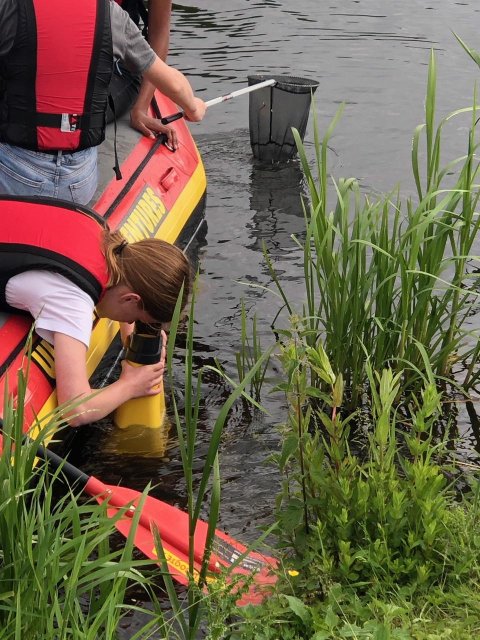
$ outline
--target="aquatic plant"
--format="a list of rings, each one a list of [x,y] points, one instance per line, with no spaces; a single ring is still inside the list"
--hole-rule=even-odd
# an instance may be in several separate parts
[[[18,638],[23,640],[113,638],[133,611],[142,617],[142,625],[130,638],[195,638],[210,614],[219,608],[215,601],[234,610],[235,602],[249,585],[248,578],[228,579],[228,570],[211,584],[207,573],[220,502],[220,487],[218,453],[223,425],[233,404],[244,392],[269,354],[263,355],[239,386],[232,382],[232,392],[221,408],[214,426],[199,484],[194,481],[198,413],[200,405],[203,369],[195,376],[193,369],[194,316],[195,298],[193,294],[187,330],[185,357],[185,402],[181,416],[174,393],[172,397],[188,499],[189,537],[187,541],[191,580],[186,590],[179,594],[169,574],[160,535],[154,530],[155,545],[162,570],[150,560],[133,559],[136,526],[134,517],[127,538],[120,547],[111,548],[110,539],[116,533],[115,522],[124,513],[121,508],[115,517],[107,513],[107,501],[100,505],[82,496],[80,488],[70,487],[59,468],[53,470],[36,458],[37,447],[62,429],[64,406],[59,407],[31,429],[28,440],[23,438],[24,400],[27,387],[31,342],[30,336],[23,368],[19,370],[16,398],[10,394],[6,385],[0,463],[0,637],[4,640]],[[208,492],[210,496],[206,549],[197,571],[194,535],[201,510],[205,510]],[[172,321],[169,348],[170,366],[180,315],[180,301]],[[167,614],[158,599],[159,582],[165,585],[172,611]],[[148,605],[146,609],[130,600],[129,593],[142,594]],[[68,406],[69,413],[76,408],[73,401]],[[243,560],[241,554],[231,568]],[[169,365],[169,374],[172,381],[172,369]]]
[[[265,352],[262,347],[260,337],[257,328],[257,318],[255,314],[251,320],[251,333],[249,332],[247,324],[248,320],[244,302],[242,299],[241,306],[241,329],[240,350],[235,354],[239,381],[242,382],[248,374],[250,377],[250,393],[256,401],[260,401],[261,397],[261,391],[265,381],[270,360],[270,358],[265,356]],[[262,367],[255,367],[255,372],[252,376],[251,372],[259,360],[263,362]]]
[[[334,638],[457,638],[476,637],[480,630],[480,599],[478,595],[480,539],[479,510],[480,484],[470,478],[471,492],[459,497],[452,481],[459,472],[455,465],[439,465],[446,443],[436,443],[432,433],[441,411],[442,397],[427,366],[427,378],[419,395],[411,397],[410,422],[406,427],[394,406],[403,372],[393,373],[389,368],[377,373],[367,364],[369,421],[365,442],[352,441],[349,426],[359,415],[341,416],[337,410],[342,403],[342,385],[323,351],[312,357],[311,348],[304,345],[304,352],[292,345],[281,357],[287,372],[290,365],[290,408],[281,451],[273,457],[285,480],[276,506],[279,546],[289,553],[289,563],[295,570],[286,573],[274,594],[262,607],[239,612],[240,620],[231,624],[229,639],[273,640],[280,633],[282,638],[311,638],[327,640]],[[330,394],[324,396],[322,410],[297,402],[309,394],[307,377],[303,372],[309,361],[330,387]],[[314,416],[323,426],[323,430],[312,429]],[[465,601],[468,615],[462,611]]]
[[[35,440],[23,442],[23,410],[29,364],[18,373],[18,395],[14,402],[6,389],[3,420],[3,448],[0,457],[0,638],[5,639],[40,640],[113,639],[125,616],[135,610],[145,615],[144,633],[153,627],[164,628],[162,611],[154,592],[148,569],[153,564],[149,561],[132,559],[133,535],[119,548],[111,548],[110,539],[115,530],[112,520],[107,516],[106,507],[79,500],[74,490],[65,485],[59,490],[60,469],[53,474],[47,466],[36,459],[37,445],[49,438],[62,424],[62,410],[56,410],[42,426]],[[151,602],[151,608],[143,610],[128,599],[132,589]]]
[[[375,200],[364,194],[355,178],[335,179],[328,176],[328,144],[342,112],[341,107],[320,141],[317,119],[314,123],[315,175],[299,136],[295,133],[301,163],[309,190],[309,199],[303,201],[307,233],[305,241],[296,240],[304,254],[305,305],[301,311],[293,309],[269,260],[269,266],[274,282],[290,312],[301,318],[307,342],[312,348],[321,341],[335,370],[341,373],[349,393],[347,400],[350,409],[359,406],[367,378],[364,365],[367,355],[374,369],[390,368],[395,372],[402,371],[402,389],[418,389],[425,371],[423,348],[435,375],[453,382],[455,364],[461,361],[468,372],[463,381],[466,390],[474,384],[478,375],[478,341],[466,322],[479,306],[478,279],[478,258],[472,251],[480,224],[476,209],[480,193],[477,187],[478,170],[476,132],[478,110],[475,95],[473,106],[455,111],[435,125],[436,73],[435,56],[431,53],[425,105],[425,123],[415,129],[412,146],[412,164],[418,200],[408,199],[403,205],[398,189]],[[472,114],[465,155],[442,166],[440,154],[442,133],[449,120],[466,113]],[[424,155],[421,150],[422,135],[426,142]]]
[[[363,194],[356,179],[333,179],[328,174],[328,144],[342,112],[341,107],[321,141],[316,121],[314,127],[314,169],[297,134],[297,145],[310,196],[303,203],[308,236],[298,243],[304,254],[305,305],[299,311],[288,298],[268,254],[266,259],[277,294],[281,296],[289,318],[275,331],[283,373],[277,388],[284,392],[288,405],[281,451],[271,458],[284,478],[276,506],[278,544],[296,568],[284,576],[276,592],[262,607],[239,612],[240,620],[230,624],[228,638],[245,640],[362,638],[411,640],[476,638],[480,632],[480,563],[479,478],[466,475],[437,431],[451,387],[469,392],[480,376],[478,337],[468,320],[478,309],[478,258],[473,251],[479,224],[477,209],[479,196],[476,131],[478,111],[475,91],[472,106],[455,111],[435,125],[436,69],[433,52],[428,71],[425,123],[415,129],[412,145],[412,166],[417,198],[402,202],[398,188],[386,196],[373,199]],[[451,120],[465,114],[471,117],[465,155],[442,166],[440,153],[443,130]]]
[[[219,452],[222,432],[231,408],[238,399],[243,397],[249,402],[256,403],[245,391],[262,369],[270,354],[270,349],[260,354],[250,370],[245,372],[239,384],[228,378],[220,368],[207,365],[194,371],[194,323],[196,292],[195,287],[192,295],[186,332],[185,359],[184,403],[181,411],[174,393],[171,397],[185,484],[189,522],[189,583],[185,602],[179,596],[167,569],[166,560],[160,537],[156,538],[158,555],[163,567],[163,578],[178,630],[178,638],[193,640],[198,637],[199,630],[211,612],[218,609],[217,602],[229,603],[228,608],[232,611],[240,594],[248,588],[248,580],[225,580],[229,572],[241,562],[242,555],[215,581],[209,580],[208,569],[220,507],[220,483]],[[232,390],[220,409],[213,426],[199,481],[195,481],[194,472],[197,455],[197,430],[202,393],[203,374],[208,369],[225,378]],[[203,510],[208,512],[208,530],[204,553],[198,569],[196,565],[194,536],[198,521]],[[171,366],[175,341],[179,325],[181,294],[171,323],[168,353],[170,388],[175,388]]]

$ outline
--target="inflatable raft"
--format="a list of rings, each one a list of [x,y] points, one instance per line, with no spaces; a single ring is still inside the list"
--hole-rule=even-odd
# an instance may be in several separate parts
[[[202,218],[206,193],[206,176],[200,156],[185,121],[181,119],[174,123],[178,139],[178,149],[174,152],[165,146],[163,136],[151,140],[134,133],[135,144],[121,164],[122,179],[117,181],[110,167],[101,167],[101,174],[108,174],[109,180],[92,208],[107,220],[111,228],[122,232],[130,242],[150,237],[154,237],[182,245],[191,237]],[[41,421],[56,407],[55,374],[53,347],[34,333],[26,396],[24,430],[28,430],[37,416]],[[32,325],[28,318],[0,313],[0,417],[3,413],[4,392],[7,384],[10,393],[16,396],[17,372],[25,361],[25,344]],[[107,319],[95,319],[87,359],[88,375],[94,376],[119,329],[118,323]],[[157,92],[156,103],[161,114],[168,115],[178,110],[174,103]],[[119,127],[128,127],[127,121],[119,123]],[[106,139],[114,137],[111,128]]]

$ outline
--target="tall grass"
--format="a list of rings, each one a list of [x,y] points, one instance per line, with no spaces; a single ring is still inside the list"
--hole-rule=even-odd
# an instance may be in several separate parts
[[[418,388],[425,372],[423,347],[436,377],[451,379],[453,367],[458,360],[469,362],[471,374],[463,381],[469,386],[477,379],[473,372],[478,360],[477,342],[469,338],[466,321],[478,304],[477,279],[478,256],[472,254],[480,223],[476,210],[479,197],[476,131],[478,112],[475,95],[472,107],[456,110],[435,125],[436,72],[435,59],[433,52],[430,59],[425,106],[425,123],[415,129],[412,146],[412,164],[418,200],[409,199],[403,205],[398,190],[374,200],[362,194],[358,182],[352,178],[336,180],[328,176],[328,144],[342,111],[341,107],[320,141],[316,119],[314,125],[315,147],[315,170],[311,166],[298,133],[294,131],[301,162],[310,193],[309,201],[304,203],[307,232],[306,239],[300,245],[304,253],[305,307],[299,315],[303,318],[305,335],[313,347],[321,337],[334,369],[341,373],[350,392],[349,407],[358,407],[367,378],[364,365],[366,355],[370,358],[374,370],[389,366],[393,372],[403,371],[403,387]],[[443,130],[449,120],[471,112],[471,126],[467,137],[465,155],[442,166],[440,149]],[[275,282],[287,303],[278,279],[274,276]],[[426,140],[423,153],[421,141]]]
[[[175,394],[170,395],[173,409],[186,489],[189,524],[189,583],[185,601],[180,598],[168,573],[160,539],[157,535],[157,550],[163,565],[165,583],[169,600],[178,626],[178,636],[184,640],[193,640],[198,637],[199,629],[207,620],[212,597],[229,600],[233,610],[235,597],[231,595],[231,589],[223,579],[217,580],[215,586],[208,590],[208,568],[220,507],[220,481],[219,452],[222,432],[232,406],[242,396],[248,401],[256,403],[245,391],[259,374],[270,354],[270,349],[261,354],[248,372],[244,370],[240,383],[234,383],[218,368],[207,365],[195,372],[194,365],[194,320],[196,293],[195,288],[192,297],[187,326],[185,357],[184,405],[181,412]],[[196,466],[198,426],[203,376],[207,369],[225,377],[232,387],[232,391],[220,409],[213,425],[200,479],[196,483],[193,472]],[[205,548],[199,572],[194,568],[195,534],[196,526],[203,511],[207,511],[208,529]],[[173,390],[175,384],[171,365],[180,316],[181,293],[171,325],[168,353],[170,385]]]
[[[247,313],[242,299],[241,308],[241,326],[240,349],[236,354],[237,371],[240,382],[252,371],[258,361],[262,359],[263,365],[255,369],[256,373],[250,376],[250,393],[257,402],[261,397],[261,391],[266,378],[269,362],[269,358],[265,357],[257,327],[257,319],[256,315],[253,316],[251,326],[251,333],[249,333],[247,323]]]
[[[74,492],[65,488],[61,493],[54,480],[62,473],[58,470],[53,476],[45,465],[36,460],[36,445],[57,429],[61,420],[61,412],[56,412],[35,441],[23,443],[23,411],[26,377],[19,371],[18,396],[14,404],[6,391],[3,421],[3,449],[0,458],[0,639],[5,640],[83,640],[114,639],[122,619],[136,607],[128,603],[128,589],[143,590],[146,600],[152,601],[152,608],[141,612],[147,617],[142,634],[134,637],[145,637],[152,627],[163,628],[163,616],[147,573],[142,573],[152,562],[132,559],[133,534],[120,549],[111,549],[110,538],[115,530],[114,523],[107,515],[105,506],[78,501]]]
[[[319,347],[316,356],[303,339],[285,347],[281,360],[289,375],[289,410],[282,449],[274,458],[284,478],[277,506],[279,546],[287,551],[292,571],[284,576],[277,592],[260,609],[241,612],[241,620],[232,626],[231,640],[264,640],[309,638],[320,640],[348,638],[378,640],[430,640],[477,638],[480,632],[480,599],[478,594],[480,538],[478,499],[480,492],[479,479],[470,479],[471,493],[458,497],[452,480],[458,471],[454,466],[442,467],[438,462],[446,447],[433,436],[443,400],[426,362],[427,375],[419,395],[411,395],[410,422],[406,423],[395,407],[403,372],[386,369],[377,373],[366,363],[369,386],[364,398],[371,416],[359,456],[358,441],[352,445],[351,423],[359,419],[358,414],[342,415],[337,410],[342,404],[342,382]],[[331,387],[321,409],[301,402],[309,394],[307,369],[312,367]],[[323,429],[313,429],[313,416]]]
[[[328,175],[328,144],[342,111],[341,107],[321,141],[314,122],[315,159],[311,163],[297,133],[296,140],[310,195],[303,203],[307,232],[305,242],[297,241],[304,254],[305,304],[299,312],[287,296],[267,254],[267,265],[290,318],[277,333],[283,376],[277,388],[284,391],[288,407],[281,451],[272,458],[283,478],[281,494],[277,497],[278,541],[297,570],[287,572],[273,597],[257,610],[242,611],[240,623],[232,625],[231,640],[367,638],[373,640],[461,640],[480,637],[479,558],[480,547],[478,466],[476,477],[464,475],[452,461],[449,445],[440,439],[438,425],[445,420],[444,401],[453,384],[467,392],[479,376],[478,331],[470,331],[470,317],[478,311],[478,216],[477,100],[474,92],[473,106],[457,110],[436,124],[436,68],[434,54],[430,55],[424,123],[415,130],[412,143],[412,166],[416,196],[403,202],[398,189],[375,200],[363,194],[355,178],[335,180]],[[443,133],[452,118],[471,119],[463,156],[442,165],[441,150]],[[480,55],[469,53],[480,67]]]
[[[233,390],[220,410],[213,428],[200,480],[195,482],[193,471],[197,454],[197,428],[204,368],[195,373],[193,363],[195,293],[194,293],[187,328],[185,356],[185,406],[181,414],[174,393],[172,399],[188,500],[190,581],[185,596],[179,594],[168,572],[160,536],[153,532],[161,569],[149,560],[134,559],[136,515],[128,539],[112,550],[110,544],[111,535],[116,534],[115,521],[122,516],[122,509],[115,518],[108,517],[106,505],[82,498],[64,482],[61,492],[57,480],[63,474],[58,469],[52,474],[48,466],[36,459],[36,445],[49,441],[62,425],[63,406],[52,412],[46,424],[35,426],[36,439],[23,441],[24,408],[29,362],[29,346],[24,368],[18,372],[18,391],[15,399],[5,392],[3,424],[3,447],[0,458],[0,640],[76,640],[114,640],[125,616],[136,613],[143,620],[142,627],[131,636],[131,640],[154,638],[196,638],[216,610],[233,611],[238,594],[231,593],[235,582],[221,576],[209,590],[207,571],[220,505],[219,447],[222,430],[231,407],[241,395],[250,400],[246,390],[270,353],[260,354],[252,370],[247,372],[239,386],[229,379]],[[195,530],[201,513],[208,510],[208,535],[200,571],[195,571]],[[157,597],[160,574],[167,591],[172,611],[167,615]],[[177,304],[169,345],[170,366],[179,322],[180,308]],[[138,600],[139,589],[149,603],[148,609],[129,603],[129,593],[134,592]],[[169,373],[173,388],[172,369],[169,365]]]

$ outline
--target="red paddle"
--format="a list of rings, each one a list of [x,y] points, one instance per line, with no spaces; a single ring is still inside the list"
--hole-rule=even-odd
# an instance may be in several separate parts
[[[105,484],[93,476],[89,476],[50,450],[38,446],[38,457],[50,462],[56,468],[61,467],[63,474],[100,504],[107,501],[107,513],[109,517],[116,517],[118,512],[127,508],[125,514],[114,523],[116,527],[126,538],[130,534],[133,522],[132,516],[139,501],[143,498],[143,506],[134,535],[134,545],[151,559],[158,560],[152,527],[158,529],[171,577],[182,584],[188,585],[189,562],[188,558],[189,518],[187,513],[160,500],[125,487]],[[253,581],[248,590],[237,602],[238,607],[250,604],[261,604],[278,578],[272,571],[279,565],[276,559],[253,551],[248,551],[246,546],[220,530],[216,529],[209,564],[209,572],[218,574],[222,567],[231,567],[240,556],[247,554],[230,572],[231,576],[242,575],[249,576],[253,575]],[[197,520],[194,538],[194,570],[199,573],[205,549],[208,525],[205,521]]]

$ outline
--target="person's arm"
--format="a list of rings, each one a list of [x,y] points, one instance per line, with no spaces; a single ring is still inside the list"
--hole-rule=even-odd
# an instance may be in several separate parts
[[[148,115],[148,110],[154,94],[155,86],[144,77],[141,85],[137,99],[131,110],[130,117],[131,126],[139,131],[144,135],[152,138],[159,133],[165,133],[169,137],[169,141],[173,147],[177,147],[175,131],[170,127],[162,125],[159,120]],[[148,34],[149,44],[161,60],[166,61],[169,47],[171,9],[173,0],[149,0],[148,7]]]
[[[170,23],[172,4],[172,0],[149,0],[148,7],[148,40],[150,45],[160,59],[166,62],[169,48],[170,30]]]
[[[122,365],[122,371],[118,380],[100,390],[92,389],[89,384],[86,365],[86,347],[81,341],[58,332],[54,334],[54,344],[57,394],[58,404],[72,402],[75,406],[71,408],[65,416],[71,426],[76,427],[91,423],[104,417],[128,400],[137,397],[155,395],[160,392],[165,364],[165,348],[163,348],[161,360],[158,364],[135,367],[124,361]]]
[[[120,58],[129,70],[135,73],[140,73],[158,89],[175,102],[185,111],[186,118],[192,121],[200,121],[203,117],[206,109],[204,101],[195,97],[191,86],[186,77],[179,71],[169,66],[158,57],[150,46],[145,40],[139,30],[126,13],[115,3],[111,3],[112,39],[114,57]]]
[[[206,109],[204,101],[199,98],[195,97],[193,90],[187,79],[181,72],[174,68],[169,66],[157,57],[156,57],[153,63],[144,71],[144,76],[149,80],[163,93],[183,109],[186,119],[193,122],[197,122],[203,119]]]

